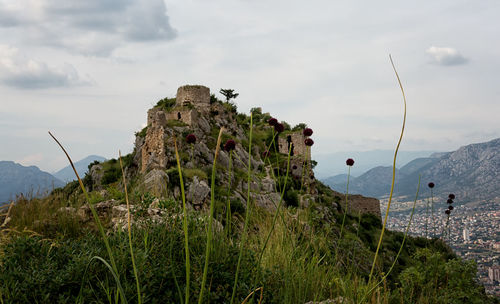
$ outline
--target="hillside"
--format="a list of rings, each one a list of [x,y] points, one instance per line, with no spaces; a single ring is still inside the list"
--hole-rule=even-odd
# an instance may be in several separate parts
[[[22,194],[27,197],[33,197],[49,193],[52,189],[63,186],[64,183],[50,174],[41,170],[35,166],[26,167],[11,161],[0,161],[0,204],[8,202],[10,200],[15,199],[17,195]]]
[[[382,226],[378,199],[355,195],[345,196],[330,189],[315,178],[311,151],[314,147],[313,132],[303,123],[293,127],[254,107],[249,115],[240,113],[231,99],[220,101],[205,86],[183,86],[178,89],[176,98],[163,98],[147,113],[148,125],[137,132],[134,150],[121,158],[93,164],[82,182],[84,189],[75,181],[53,191],[47,198],[19,199],[8,215],[2,214],[0,232],[0,300],[5,303],[30,303],[42,300],[48,303],[102,302],[177,303],[319,303],[430,303],[436,303],[445,297],[453,303],[496,303],[475,280],[476,267],[473,263],[460,260],[442,240],[407,237],[401,232],[386,231],[380,251],[375,254]]]
[[[401,197],[413,197],[416,191],[416,186],[419,174],[425,184],[432,181],[436,184],[434,190],[437,197],[446,197],[448,193],[456,193],[458,204],[463,203],[487,201],[500,201],[500,180],[498,176],[500,169],[500,139],[495,139],[488,142],[468,145],[453,152],[434,154],[427,158],[418,158],[414,160],[397,170],[395,190],[395,195]],[[351,179],[349,187],[351,192],[381,198],[388,195],[390,190],[389,184],[385,182],[392,171],[392,167],[376,167],[357,177]],[[325,179],[324,181],[334,189],[345,189],[347,183],[338,179]]]

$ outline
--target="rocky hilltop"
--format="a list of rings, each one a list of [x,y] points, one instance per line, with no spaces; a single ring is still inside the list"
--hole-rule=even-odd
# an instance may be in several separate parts
[[[231,185],[231,201],[244,205],[246,201],[247,184],[246,177],[247,165],[250,157],[252,171],[251,198],[257,206],[272,209],[277,205],[280,199],[280,188],[286,174],[287,164],[287,155],[290,147],[291,158],[289,169],[289,181],[284,199],[286,205],[308,206],[311,201],[321,199],[318,190],[318,182],[314,175],[310,149],[305,143],[307,136],[303,135],[304,124],[291,128],[286,122],[282,122],[283,130],[277,132],[268,122],[271,117],[270,113],[262,113],[261,108],[253,108],[253,132],[251,158],[248,152],[250,121],[250,116],[236,112],[236,106],[229,101],[222,101],[210,94],[209,88],[197,85],[186,85],[178,89],[176,98],[160,100],[147,114],[147,126],[136,134],[135,149],[131,156],[127,171],[128,178],[135,181],[144,191],[152,193],[156,196],[179,198],[181,193],[177,172],[175,150],[175,142],[179,151],[181,166],[185,171],[186,199],[193,208],[200,209],[206,206],[210,198],[209,178],[214,158],[219,130],[223,128],[221,147],[217,160],[217,185]],[[378,200],[354,195],[350,200],[353,211],[372,213],[380,216],[380,208]],[[103,165],[95,165],[89,170],[93,188],[102,187],[102,182],[106,169]],[[223,145],[229,140],[235,140],[235,147],[231,155]],[[330,192],[337,202],[344,201],[342,193]],[[195,141],[188,143],[187,136]],[[232,168],[229,172],[230,161]]]

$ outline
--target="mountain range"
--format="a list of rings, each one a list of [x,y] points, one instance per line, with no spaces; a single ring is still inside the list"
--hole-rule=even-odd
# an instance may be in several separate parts
[[[40,170],[37,166],[26,166],[10,161],[0,161],[0,205],[7,203],[21,193],[25,196],[34,197],[46,194],[55,188],[64,186],[67,183],[76,179],[72,168],[69,165],[53,174]],[[104,157],[92,155],[74,163],[78,173],[82,178],[88,170],[88,165],[94,161],[105,161]]]
[[[497,175],[500,170],[500,138],[486,142],[464,146],[455,151],[433,154],[428,157],[417,158],[396,170],[396,180],[394,192],[395,197],[411,199],[416,193],[419,174],[421,178],[421,197],[430,195],[430,191],[426,190],[428,182],[432,182],[436,185],[433,190],[435,197],[445,199],[449,193],[454,193],[457,197],[456,202],[461,203],[488,201],[500,201],[500,182]],[[389,195],[392,176],[392,166],[377,166],[356,177],[351,177],[349,183],[349,193],[357,193],[382,199]],[[322,180],[336,190],[345,192],[347,181],[346,175],[336,175]]]
[[[0,161],[0,204],[6,203],[10,200],[14,199],[21,193],[26,197],[37,196],[45,194],[55,188],[63,186],[65,183],[46,172],[42,171],[37,166],[30,166],[26,167],[11,161]]]

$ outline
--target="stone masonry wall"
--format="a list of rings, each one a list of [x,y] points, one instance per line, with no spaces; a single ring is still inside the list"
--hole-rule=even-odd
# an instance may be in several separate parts
[[[288,142],[290,141],[293,145],[293,156],[302,156],[306,155],[307,147],[304,142],[306,138],[303,135],[302,131],[298,132],[292,133],[285,136],[281,134],[278,141],[279,148],[279,152],[284,154],[288,154],[288,148],[289,150]],[[310,153],[307,153],[308,159],[310,159]]]
[[[167,120],[179,120],[185,123],[191,127],[196,120],[197,118],[197,112],[194,110],[179,110],[177,111],[173,111],[165,114]]]
[[[195,105],[194,106],[200,105],[204,106],[204,105],[208,106],[210,103],[210,89],[204,86],[198,85],[186,85],[178,88],[177,93],[176,100],[176,104],[179,106]]]

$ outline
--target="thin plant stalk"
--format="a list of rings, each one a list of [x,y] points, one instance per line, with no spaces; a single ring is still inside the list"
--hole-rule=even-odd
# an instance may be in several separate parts
[[[122,174],[124,189],[127,208],[127,226],[129,242],[129,246],[134,274],[136,281],[136,285],[138,297],[138,303],[141,304],[142,302],[142,298],[140,285],[139,278],[136,265],[135,260],[132,243],[131,221],[131,217],[129,200],[128,196],[127,185],[125,177],[125,174],[123,166],[122,161],[121,151],[119,151],[119,161]]]
[[[80,177],[79,176],[69,155],[65,149],[60,142],[56,138],[49,130],[49,134],[55,141],[63,151],[65,154],[79,182],[79,184],[89,205],[89,209],[91,210],[92,214],[97,225],[106,247],[110,260],[112,268],[115,273],[118,286],[121,286],[120,279],[113,253],[109,244],[108,238],[104,230],[104,228],[94,207],[90,200],[87,192]],[[123,303],[127,303],[127,301],[124,293],[120,289],[120,296]]]
[[[206,248],[205,255],[205,263],[203,273],[200,293],[198,303],[201,304],[203,300],[203,295],[205,287],[207,277],[209,260],[210,251],[212,243],[213,225],[212,226],[213,220],[215,201],[215,183],[216,163],[218,154],[219,154],[222,135],[224,128],[221,128],[219,134],[216,147],[213,164],[212,170],[211,185],[211,197],[210,210],[208,222],[208,227]]]
[[[380,236],[370,273],[368,282],[370,282],[374,271],[377,260],[378,255],[382,241],[386,225],[392,199],[394,189],[395,179],[396,160],[398,152],[402,139],[404,132],[406,120],[406,99],[404,90],[398,74],[393,62],[391,55],[389,55],[390,61],[397,78],[402,93],[404,104],[404,117],[401,132],[397,146],[395,150],[393,161],[393,167],[391,187],[389,199],[384,219],[383,225]]]
[[[375,286],[370,289],[370,291],[365,294],[362,299],[359,303],[363,303],[362,302],[367,296],[373,292],[373,290],[383,283],[390,274],[395,266],[398,259],[401,253],[405,243],[411,224],[415,209],[420,187],[420,175],[419,177],[416,194],[412,209],[412,211],[410,217],[401,245],[397,254],[389,270],[388,271]]]
[[[281,190],[280,200],[277,207],[276,211],[274,215],[271,228],[266,238],[263,246],[261,250],[257,264],[257,266],[260,266],[261,261],[267,245],[272,234],[274,230],[277,218],[280,213],[280,209],[282,205],[287,183],[289,171],[290,164],[291,148],[290,146],[287,159],[287,167],[285,179],[282,191]]]
[[[185,239],[185,255],[186,277],[185,302],[183,303],[189,304],[190,288],[190,264],[189,251],[188,228],[188,216],[187,212],[185,195],[184,186],[181,167],[180,162],[180,158],[178,153],[177,142],[175,135],[174,138],[174,145],[177,164],[180,182],[182,202],[183,202],[183,227]]]
[[[231,183],[232,179],[232,150],[230,150],[229,153],[229,175],[227,193],[226,198],[227,196],[226,209],[226,229],[228,239],[231,234],[231,221],[232,215],[231,217],[230,200]]]
[[[249,143],[248,158],[247,179],[247,198],[245,219],[244,228],[242,234],[242,238],[240,242],[240,247],[237,266],[235,275],[235,279],[233,287],[231,299],[230,303],[232,304],[234,301],[237,286],[240,267],[243,253],[243,249],[247,238],[247,232],[250,215],[251,207],[250,199],[251,173],[252,143],[253,121],[253,112],[250,115],[250,122]]]
[[[349,208],[348,207],[348,191],[350,178],[350,174],[351,166],[348,166],[348,171],[347,182],[345,198],[345,207],[343,219],[341,226],[340,234],[339,237],[339,241],[342,237],[342,235],[345,223],[346,216]]]
[[[434,213],[434,209],[433,196],[433,192],[432,188],[430,189],[431,193],[431,210],[432,226],[432,236],[430,237],[434,237],[436,234],[435,224]]]

